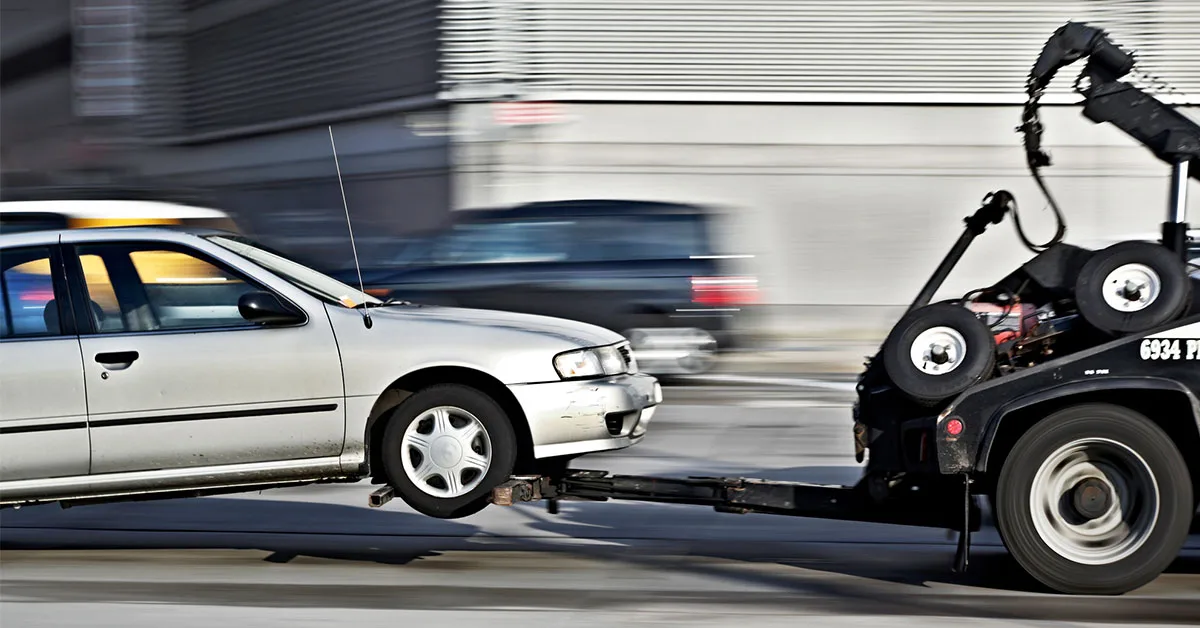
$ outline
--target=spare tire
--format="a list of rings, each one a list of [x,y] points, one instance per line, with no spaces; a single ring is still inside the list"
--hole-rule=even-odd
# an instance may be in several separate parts
[[[1192,285],[1185,265],[1179,256],[1160,244],[1128,240],[1095,252],[1081,270],[1075,286],[1075,301],[1081,315],[1093,327],[1113,335],[1121,335],[1142,332],[1167,324],[1183,315],[1190,305]]]
[[[893,383],[908,396],[920,404],[931,406],[959,394],[992,375],[995,364],[995,342],[990,328],[971,311],[955,303],[938,303],[919,308],[904,316],[895,326],[885,342],[882,350],[884,367]]]

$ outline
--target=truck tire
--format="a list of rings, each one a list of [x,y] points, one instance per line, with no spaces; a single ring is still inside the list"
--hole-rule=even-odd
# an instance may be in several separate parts
[[[1031,576],[1054,591],[1077,594],[1114,595],[1130,592],[1152,581],[1177,557],[1186,540],[1193,513],[1193,497],[1189,469],[1169,435],[1145,416],[1121,406],[1097,403],[1073,406],[1059,411],[1037,423],[1018,440],[1004,462],[996,490],[995,515],[997,527],[1009,552]]]
[[[476,389],[456,384],[441,384],[422,389],[410,396],[393,411],[383,434],[381,456],[386,477],[400,498],[417,512],[436,518],[455,519],[477,513],[488,505],[492,489],[503,482],[512,474],[517,452],[516,437],[508,416],[492,398]]]
[[[995,365],[995,341],[988,327],[969,310],[955,303],[938,303],[925,306],[910,312],[898,322],[885,342],[882,351],[884,367],[893,383],[908,396],[920,404],[930,406],[955,396],[991,376]]]
[[[1075,288],[1075,300],[1081,316],[1095,328],[1113,335],[1143,332],[1168,323],[1181,317],[1191,304],[1192,285],[1186,266],[1178,256],[1159,244],[1128,240],[1098,251],[1085,263],[1078,276]]]

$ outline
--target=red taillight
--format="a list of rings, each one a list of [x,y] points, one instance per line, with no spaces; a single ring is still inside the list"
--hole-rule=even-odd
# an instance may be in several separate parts
[[[25,301],[41,302],[43,303],[54,299],[54,294],[52,290],[32,290],[21,294],[18,300]]]
[[[757,303],[758,299],[758,290],[757,279],[752,277],[693,277],[691,281],[692,287],[692,303],[714,306],[747,305]]]
[[[964,429],[964,425],[961,419],[956,417],[948,420],[945,425],[945,431],[949,436],[956,437],[962,433]]]

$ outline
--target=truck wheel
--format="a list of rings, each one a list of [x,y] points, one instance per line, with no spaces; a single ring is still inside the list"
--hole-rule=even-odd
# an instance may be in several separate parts
[[[952,303],[937,303],[914,310],[899,321],[885,342],[882,350],[884,366],[893,383],[914,400],[925,405],[933,405],[958,394],[990,376],[995,364],[995,343],[989,328],[968,309]]]
[[[1075,288],[1075,299],[1080,313],[1093,327],[1114,335],[1142,332],[1170,322],[1182,316],[1191,302],[1191,284],[1185,264],[1167,248],[1153,243],[1130,241],[1116,244],[1096,252],[1081,269]]]
[[[488,505],[491,490],[509,478],[515,464],[517,446],[514,431],[504,411],[495,401],[480,391],[461,385],[435,385],[417,392],[400,404],[389,419],[382,441],[382,459],[386,477],[403,501],[420,513],[442,519],[461,518],[478,512]]]
[[[1188,467],[1170,438],[1148,418],[1123,407],[1106,404],[1086,404],[1063,409],[1036,424],[1019,439],[1003,464],[996,492],[996,524],[1007,548],[1025,570],[1043,584],[1058,592],[1085,594],[1122,594],[1140,587],[1157,577],[1177,556],[1186,539],[1192,515],[1192,488]]]

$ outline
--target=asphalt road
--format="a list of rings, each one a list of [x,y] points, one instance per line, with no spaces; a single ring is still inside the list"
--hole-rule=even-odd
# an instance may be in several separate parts
[[[1195,538],[1170,572],[1142,590],[1120,598],[1070,598],[1042,593],[1017,570],[990,528],[977,535],[971,570],[961,577],[950,572],[955,540],[944,531],[766,516],[721,514],[700,507],[620,503],[565,503],[557,516],[536,505],[489,509],[467,520],[439,521],[415,515],[397,499],[380,510],[365,507],[369,488],[362,484],[302,487],[233,496],[71,508],[38,507],[0,513],[0,627],[11,628],[63,626],[118,627],[397,625],[452,627],[677,625],[682,626],[948,626],[1200,624],[1200,539]],[[818,482],[853,483],[860,473],[853,460],[845,385],[797,380],[767,389],[710,386],[668,390],[668,403],[657,416],[649,441],[624,452],[584,459],[574,466],[626,473],[685,475],[739,475]]]

